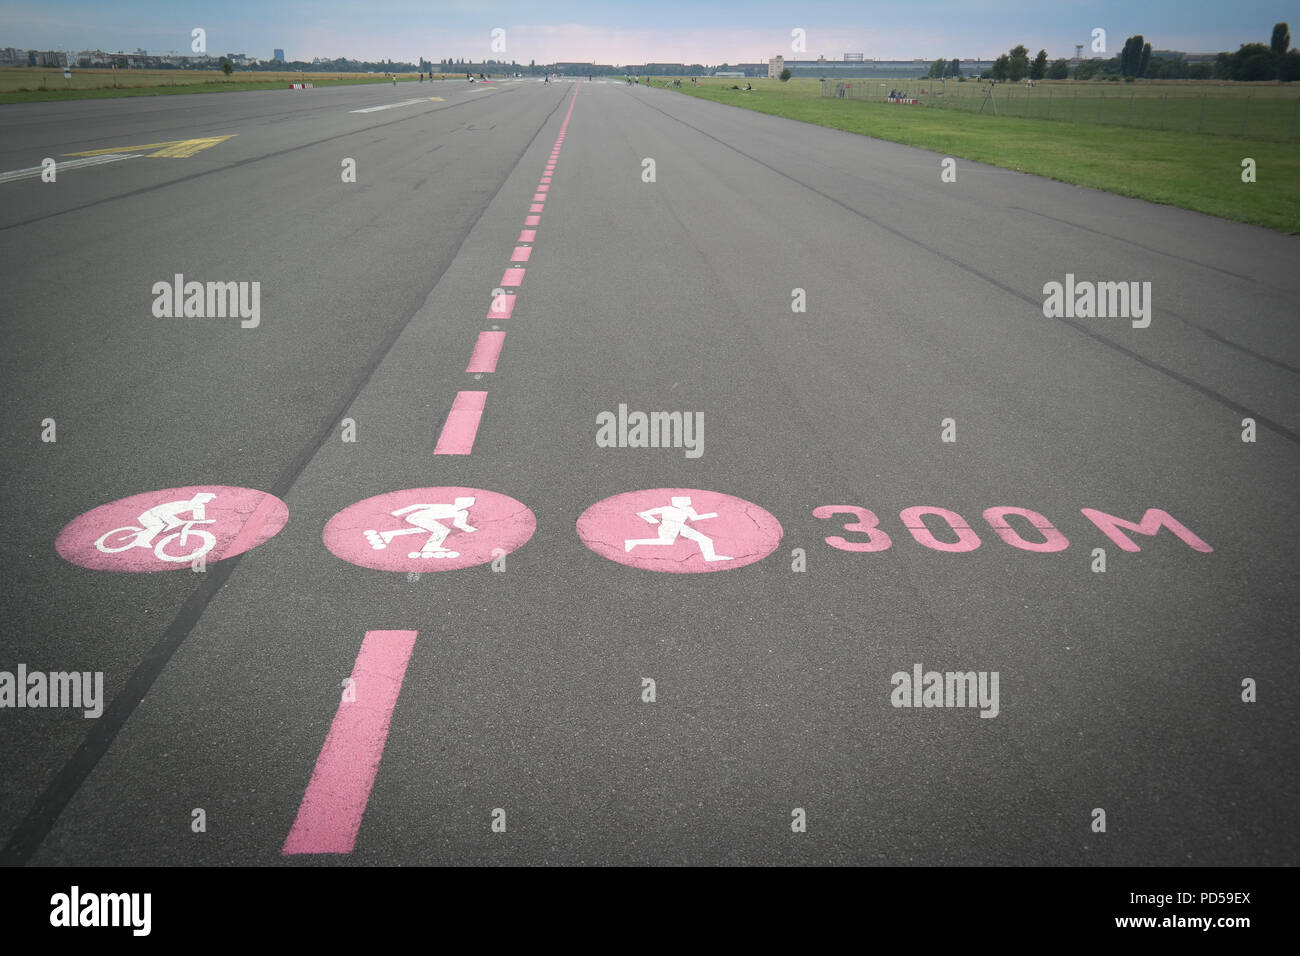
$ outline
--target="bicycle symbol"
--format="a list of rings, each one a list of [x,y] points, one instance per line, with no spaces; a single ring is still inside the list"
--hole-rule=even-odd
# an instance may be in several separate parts
[[[217,543],[216,536],[208,530],[195,529],[194,525],[215,523],[216,519],[204,518],[206,503],[216,497],[213,493],[199,493],[187,501],[174,502],[151,509],[139,516],[139,526],[126,526],[110,530],[96,540],[95,545],[100,552],[111,554],[123,552],[135,547],[151,548],[156,558],[161,561],[175,563],[191,562],[207,554]],[[193,516],[186,521],[179,518],[181,512],[190,512]],[[156,541],[154,539],[163,531],[172,531]],[[195,541],[185,550],[191,540]]]

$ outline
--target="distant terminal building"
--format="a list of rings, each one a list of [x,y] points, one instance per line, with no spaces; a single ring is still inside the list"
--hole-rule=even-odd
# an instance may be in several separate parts
[[[767,76],[774,79],[779,77],[784,69],[784,56],[778,55],[769,59]]]
[[[274,49],[273,59],[281,62],[285,62],[284,50],[281,48]]]
[[[745,70],[718,70],[713,73],[712,76],[717,77],[723,77],[742,78],[746,76]]]
[[[581,75],[587,75],[594,72],[594,61],[578,62],[556,62],[552,68],[555,73],[574,76]]]
[[[859,54],[845,54],[842,60],[829,60],[823,57],[813,60],[783,60],[783,68],[790,69],[793,77],[834,80],[849,77],[874,77],[902,79],[925,78],[934,60],[927,59],[892,60],[868,58]],[[962,58],[960,62],[961,76],[974,76],[992,67],[992,60],[968,59]]]

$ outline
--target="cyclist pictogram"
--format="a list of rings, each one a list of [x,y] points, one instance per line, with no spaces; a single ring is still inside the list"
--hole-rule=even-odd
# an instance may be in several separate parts
[[[99,506],[68,523],[57,537],[56,550],[68,561],[91,569],[130,572],[147,572],[198,567],[243,553],[275,535],[288,520],[288,507],[276,497],[254,489],[226,486],[191,486],[143,493]]]

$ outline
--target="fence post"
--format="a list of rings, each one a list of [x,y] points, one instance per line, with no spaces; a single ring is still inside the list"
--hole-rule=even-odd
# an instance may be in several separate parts
[[[1165,126],[1165,114],[1167,105],[1168,93],[1164,94],[1162,102],[1161,121],[1161,130],[1164,130]]]
[[[1075,115],[1077,108],[1078,92],[1078,88],[1076,87],[1072,103],[1070,118],[1070,122],[1074,123]]]
[[[1101,90],[1100,93],[1099,104],[1097,118],[1097,123],[1100,124],[1101,122],[1102,105],[1104,104],[1104,90]]]
[[[1296,128],[1297,115],[1300,114],[1300,99],[1297,99],[1296,106],[1293,110],[1293,114],[1290,133],[1288,138],[1288,142],[1294,140]]]
[[[1049,87],[1049,100],[1048,104],[1047,109],[1046,119],[1050,120],[1051,109],[1052,101],[1052,88]]]
[[[1205,108],[1207,94],[1203,93],[1202,106],[1198,120],[1197,133],[1199,134],[1202,130]]]
[[[1135,94],[1135,90],[1131,91],[1130,100],[1130,108],[1127,120],[1126,125],[1132,125],[1132,118],[1134,98]]]
[[[1248,95],[1246,101],[1241,132],[1241,137],[1244,138],[1246,134],[1247,124],[1250,109],[1251,95]]]

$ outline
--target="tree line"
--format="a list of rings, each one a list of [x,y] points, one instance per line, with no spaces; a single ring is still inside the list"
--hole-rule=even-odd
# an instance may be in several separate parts
[[[1182,53],[1154,54],[1150,43],[1140,34],[1127,38],[1119,54],[1107,59],[1087,59],[1078,63],[1073,74],[1075,79],[1086,80],[1096,76],[1162,79],[1219,79],[1243,81],[1278,80],[1284,82],[1300,80],[1300,50],[1292,48],[1288,23],[1281,22],[1274,25],[1270,43],[1243,43],[1235,53],[1220,52],[1212,63],[1187,64]],[[1062,59],[1049,62],[1047,52],[1041,49],[1031,61],[1026,46],[1018,45],[996,59],[983,77],[999,81],[1019,82],[1024,79],[1067,79],[1070,75],[1068,60]],[[940,72],[932,68],[931,77],[959,75],[955,72]],[[946,62],[940,59],[935,67]]]

